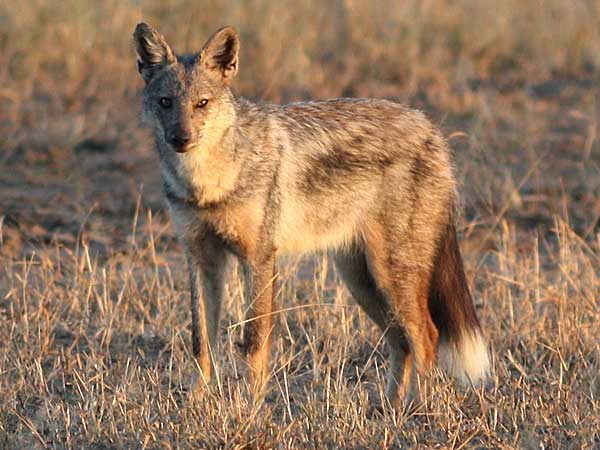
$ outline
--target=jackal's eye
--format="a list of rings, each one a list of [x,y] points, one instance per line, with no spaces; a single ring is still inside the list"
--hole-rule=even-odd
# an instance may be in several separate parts
[[[200,109],[206,106],[208,102],[208,99],[202,99],[202,100],[198,102],[195,106],[195,109]]]
[[[159,102],[162,108],[168,109],[169,108],[172,106],[172,101],[170,98],[166,97],[161,97],[159,100]]]

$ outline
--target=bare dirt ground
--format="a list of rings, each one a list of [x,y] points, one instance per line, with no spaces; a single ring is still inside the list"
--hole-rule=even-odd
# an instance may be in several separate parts
[[[147,448],[600,448],[600,309],[600,148],[598,132],[600,82],[597,55],[600,6],[592,1],[573,9],[560,2],[548,2],[547,10],[517,2],[481,9],[464,0],[444,14],[437,11],[447,2],[410,2],[389,18],[350,1],[334,13],[305,2],[295,11],[282,11],[274,2],[216,3],[205,9],[184,2],[138,7],[116,3],[101,7],[75,1],[60,4],[35,2],[0,7],[0,51],[6,64],[0,70],[0,299],[0,448],[114,449]],[[209,33],[226,20],[242,30],[242,61],[234,91],[262,100],[279,101],[340,96],[387,96],[424,111],[443,129],[454,150],[463,203],[461,238],[469,278],[493,354],[495,374],[488,388],[460,390],[439,371],[432,377],[430,393],[415,410],[374,413],[371,405],[382,403],[386,351],[375,328],[353,303],[325,256],[291,259],[281,264],[273,374],[264,402],[251,403],[244,389],[244,366],[235,349],[244,313],[240,281],[234,270],[228,286],[218,363],[219,377],[202,398],[191,398],[186,390],[192,373],[186,267],[164,207],[156,157],[149,134],[138,126],[140,81],[129,39],[135,23],[142,16],[163,29],[177,48],[198,48]],[[192,9],[198,28],[184,20]]]

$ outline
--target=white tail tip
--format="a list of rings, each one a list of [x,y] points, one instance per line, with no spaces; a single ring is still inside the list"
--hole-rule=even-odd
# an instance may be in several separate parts
[[[442,366],[464,386],[472,385],[476,386],[483,383],[490,376],[490,364],[489,355],[486,343],[479,329],[463,332],[458,341],[448,341],[440,343],[439,352],[439,361]]]

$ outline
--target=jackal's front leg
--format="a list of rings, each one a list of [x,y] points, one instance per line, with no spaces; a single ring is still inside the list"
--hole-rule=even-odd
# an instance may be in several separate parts
[[[192,324],[191,325],[193,354],[198,364],[200,371],[200,379],[195,382],[196,387],[204,386],[210,379],[213,368],[213,357],[217,344],[218,331],[221,307],[227,263],[227,253],[218,241],[209,237],[187,244],[188,261],[190,280]]]
[[[273,325],[274,282],[276,277],[274,271],[274,255],[270,255],[256,262],[248,262],[244,264],[244,270],[246,282],[246,296],[249,307],[244,328],[244,337],[242,345],[242,349],[248,358],[249,370],[249,382],[252,390],[256,393],[261,391],[268,379],[269,367],[270,348]]]

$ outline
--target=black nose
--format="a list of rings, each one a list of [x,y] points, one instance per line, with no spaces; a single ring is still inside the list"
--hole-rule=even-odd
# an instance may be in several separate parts
[[[176,150],[180,150],[184,149],[191,140],[191,135],[189,134],[178,134],[170,137],[169,142]]]

